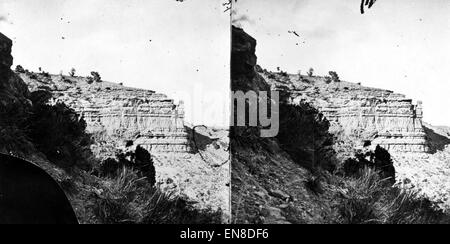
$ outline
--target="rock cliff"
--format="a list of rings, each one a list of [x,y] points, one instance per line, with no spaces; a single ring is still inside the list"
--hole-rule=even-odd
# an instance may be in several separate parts
[[[52,103],[62,102],[72,108],[84,118],[87,124],[87,131],[96,135],[117,146],[122,146],[131,141],[143,147],[153,153],[158,152],[185,152],[189,150],[187,136],[184,126],[184,112],[182,104],[176,105],[173,100],[164,95],[147,90],[125,87],[119,84],[104,81],[88,84],[87,79],[82,77],[70,77],[58,75],[51,75],[20,73],[21,78],[29,85],[31,91],[42,90],[47,90],[53,93]]]
[[[22,113],[24,108],[29,105],[28,97],[29,93],[26,84],[17,76],[10,70],[10,68],[13,62],[13,58],[11,54],[12,45],[12,41],[7,37],[0,33],[0,111],[5,112],[10,110],[14,110],[18,114]],[[6,118],[0,118],[3,119],[8,119]]]
[[[343,81],[327,83],[324,77],[309,77],[296,75],[276,74],[262,71],[262,74],[272,86],[282,90],[287,89],[292,93],[290,98],[292,103],[309,102],[318,108],[332,124],[331,130],[344,136],[349,137],[355,142],[355,146],[362,146],[366,144],[380,145],[392,153],[428,153],[429,148],[422,122],[423,114],[421,101],[414,104],[412,100],[403,95],[386,90],[366,87],[353,83]]]
[[[12,42],[9,38],[0,33],[0,70],[3,74],[5,71],[9,71],[10,68],[13,62],[13,58],[11,54]]]

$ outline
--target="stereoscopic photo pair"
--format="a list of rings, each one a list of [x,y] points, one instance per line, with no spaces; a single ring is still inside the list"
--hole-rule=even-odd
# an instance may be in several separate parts
[[[419,224],[450,223],[450,115],[447,96],[450,33],[447,29],[449,5],[443,0],[428,2],[413,0],[368,1],[250,0],[121,1],[117,0],[45,1],[3,0],[0,6],[0,224],[360,224]]]

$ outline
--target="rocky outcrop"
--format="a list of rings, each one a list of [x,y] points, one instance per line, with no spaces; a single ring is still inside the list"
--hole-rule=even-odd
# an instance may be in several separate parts
[[[243,29],[232,26],[232,41],[231,70],[231,74],[233,81],[240,76],[243,75],[249,78],[253,78],[254,74],[254,67],[256,66],[257,58],[255,54],[256,46],[256,40],[252,37],[243,31]]]
[[[243,29],[232,26],[232,42],[231,65],[231,86],[233,91],[246,91],[250,90],[259,91],[269,91],[270,87],[256,71],[255,68],[257,65],[257,57],[255,53],[256,47],[256,40],[245,32]]]
[[[4,75],[5,71],[9,71],[10,68],[13,62],[13,58],[11,54],[12,42],[10,39],[1,33],[0,34],[0,72]]]
[[[5,113],[9,113],[20,114],[29,104],[28,98],[29,94],[26,84],[16,75],[10,70],[10,68],[13,62],[13,58],[11,54],[12,45],[12,41],[7,37],[0,33],[0,112]],[[8,119],[6,118],[0,118],[1,119]]]
[[[62,102],[72,108],[83,117],[87,124],[87,131],[96,135],[118,146],[123,146],[130,142],[140,145],[151,152],[185,152],[189,150],[187,136],[184,126],[184,115],[183,104],[177,105],[165,95],[156,93],[152,91],[125,87],[119,84],[105,82],[88,84],[86,79],[81,77],[45,76],[39,75],[32,77],[25,73],[21,75],[32,91],[42,89],[51,91],[53,95],[53,103]]]
[[[425,133],[422,122],[423,114],[421,101],[414,104],[412,100],[403,95],[386,90],[371,88],[344,81],[328,83],[321,77],[300,77],[296,75],[290,75],[286,76],[265,72],[264,75],[271,85],[280,89],[288,89],[291,94],[291,103],[309,102],[318,108],[332,124],[332,131],[346,135],[356,142],[356,146],[362,146],[366,144],[379,145],[393,153],[402,152],[424,153],[429,151]]]

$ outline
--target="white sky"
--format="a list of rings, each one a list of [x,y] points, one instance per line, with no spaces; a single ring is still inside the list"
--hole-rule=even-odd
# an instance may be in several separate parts
[[[13,53],[14,65],[21,64],[24,68],[37,71],[39,66],[52,73],[67,72],[74,66],[78,75],[88,75],[92,71],[98,71],[104,80],[115,82],[122,82],[127,86],[144,88],[167,94],[172,98],[184,100],[188,122],[220,126],[228,125],[228,120],[230,40],[229,15],[223,12],[222,0],[188,0],[182,3],[172,0],[29,0],[0,0],[0,31],[14,40]]]
[[[405,94],[411,98],[423,101],[425,121],[438,125],[450,125],[450,66],[450,0],[378,0],[371,9],[366,11],[366,15],[361,15],[359,11],[360,0],[239,0],[233,9],[237,11],[235,18],[245,19],[239,23],[250,34],[258,40],[257,52],[259,64],[264,68],[275,70],[278,66],[289,72],[295,73],[299,70],[306,71],[312,66],[318,75],[325,75],[331,70],[336,70],[342,79],[353,82],[362,82],[363,85],[388,89]],[[287,32],[295,29],[301,38]]]

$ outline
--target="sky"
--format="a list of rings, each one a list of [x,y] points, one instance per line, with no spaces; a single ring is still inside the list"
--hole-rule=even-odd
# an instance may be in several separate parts
[[[297,73],[300,69],[304,75],[311,66],[317,75],[326,75],[332,70],[337,72],[342,80],[361,83],[366,86],[388,89],[404,94],[413,99],[423,101],[424,109],[424,120],[435,125],[450,125],[450,84],[448,80],[450,76],[450,0],[379,0],[362,16],[360,12],[360,0],[238,0],[234,7],[234,24],[242,27],[258,41],[257,49],[258,63],[264,68],[275,71],[277,66],[291,73]],[[300,37],[288,32],[295,31]]]
[[[66,75],[73,66],[77,71],[77,75],[89,75],[91,71],[98,71],[104,80],[118,83],[123,82],[127,86],[143,88],[163,93],[176,100],[184,100],[187,121],[194,124],[204,124],[212,126],[227,126],[229,117],[229,83],[230,37],[229,14],[224,12],[223,0],[187,0],[183,2],[172,0],[47,0],[40,1],[21,0],[0,0],[0,31],[13,40],[14,66],[19,64],[27,69],[37,71],[39,67],[48,72],[58,74],[62,71]]]

